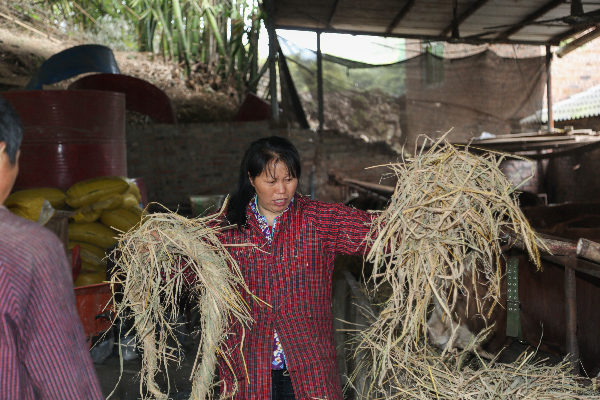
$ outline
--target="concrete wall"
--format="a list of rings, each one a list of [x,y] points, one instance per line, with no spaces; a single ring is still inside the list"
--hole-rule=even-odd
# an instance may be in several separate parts
[[[247,123],[182,124],[177,126],[160,124],[141,127],[128,127],[127,138],[128,176],[133,177],[144,177],[150,201],[156,201],[170,207],[189,205],[189,195],[230,193],[237,180],[239,166],[244,152],[251,142],[262,137],[277,135],[289,138],[299,150],[303,164],[303,169],[300,189],[305,194],[310,194],[310,178],[312,166],[315,165],[316,198],[324,201],[343,202],[343,191],[330,183],[333,176],[347,177],[374,182],[378,181],[385,168],[365,170],[366,167],[394,162],[400,156],[384,144],[367,142],[333,131],[326,131],[320,134],[312,131],[271,128],[267,122]]]

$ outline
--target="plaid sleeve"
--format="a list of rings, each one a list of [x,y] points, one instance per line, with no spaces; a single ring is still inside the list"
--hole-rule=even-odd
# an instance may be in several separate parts
[[[372,222],[374,215],[365,211],[359,210],[340,204],[327,204],[319,214],[319,219],[321,223],[322,236],[325,242],[326,250],[335,254],[358,255],[363,255],[368,249],[368,244],[366,239],[370,232]]]

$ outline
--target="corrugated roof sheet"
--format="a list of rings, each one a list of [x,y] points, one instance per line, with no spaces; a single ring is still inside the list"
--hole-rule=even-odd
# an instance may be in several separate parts
[[[456,0],[456,4],[449,0],[272,0],[265,0],[265,4],[272,3],[276,28],[310,30],[329,32],[390,36],[430,40],[450,40],[455,19],[453,4],[457,5],[457,18],[460,38],[473,43],[477,42],[545,44],[551,43],[556,45],[561,41],[594,25],[594,20],[586,24],[570,25],[562,20],[546,24],[530,24],[534,21],[543,21],[570,16],[570,2],[559,0]],[[592,2],[584,2],[585,13],[600,10],[600,4]]]
[[[600,115],[600,84],[582,92],[574,95],[566,99],[556,103],[552,107],[554,121],[561,121],[578,119]],[[528,124],[547,123],[547,107],[531,115],[520,120],[520,124]]]

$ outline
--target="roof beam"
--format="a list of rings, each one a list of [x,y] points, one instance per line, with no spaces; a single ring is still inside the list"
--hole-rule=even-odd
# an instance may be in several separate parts
[[[599,26],[596,26],[590,30],[590,31],[574,40],[566,45],[558,49],[555,54],[560,58],[582,46],[590,41],[596,39],[594,38],[600,37],[600,30]]]
[[[387,36],[391,34],[393,30],[406,15],[411,10],[415,3],[415,0],[408,0],[399,12],[394,18],[386,30],[384,36]]]
[[[440,36],[447,36],[451,32],[453,27],[455,23],[459,25],[472,15],[490,0],[478,0],[473,3],[458,17],[457,21],[454,21],[447,26],[440,34]]]
[[[319,31],[323,33],[332,33],[369,36],[382,36],[424,40],[441,42],[446,41],[454,43],[479,44],[512,44],[535,45],[545,45],[550,42],[543,40],[538,41],[534,40],[516,40],[504,39],[500,40],[495,38],[489,39],[483,39],[470,37],[458,39],[457,40],[439,36],[431,35],[407,34],[402,33],[396,34],[385,34],[381,32],[365,31],[329,28],[323,29],[319,29],[311,27],[305,27],[281,24],[276,26],[277,29],[282,29],[306,31],[314,32]]]
[[[327,27],[331,28],[331,23],[336,11],[338,4],[340,0],[335,0],[331,11],[329,17],[327,21]]]
[[[574,36],[588,29],[594,25],[590,25],[590,26],[569,29],[568,31],[558,34],[548,40],[548,44],[559,46],[561,42]]]
[[[527,16],[517,24],[503,32],[498,35],[497,39],[503,40],[516,33],[522,29],[528,24],[536,20],[555,8],[559,6],[565,2],[562,0],[552,0],[544,6],[537,10]]]

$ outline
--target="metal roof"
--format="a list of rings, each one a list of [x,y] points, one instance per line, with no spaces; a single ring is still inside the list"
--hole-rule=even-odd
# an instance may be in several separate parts
[[[436,41],[444,40],[469,43],[516,43],[545,45],[550,44],[557,45],[561,41],[600,23],[600,14],[593,22],[588,19],[586,24],[570,25],[563,21],[554,22],[549,25],[531,25],[530,22],[566,17],[571,15],[571,4],[562,0],[456,0],[456,14],[453,5],[455,1],[445,0],[267,0],[272,2],[273,18],[276,28],[411,38]],[[600,10],[600,4],[583,2],[584,13]]]
[[[600,84],[580,93],[579,93],[559,102],[554,103],[552,107],[554,121],[561,121],[578,119],[600,115]],[[547,122],[547,107],[531,115],[520,120],[520,124],[538,124]]]

